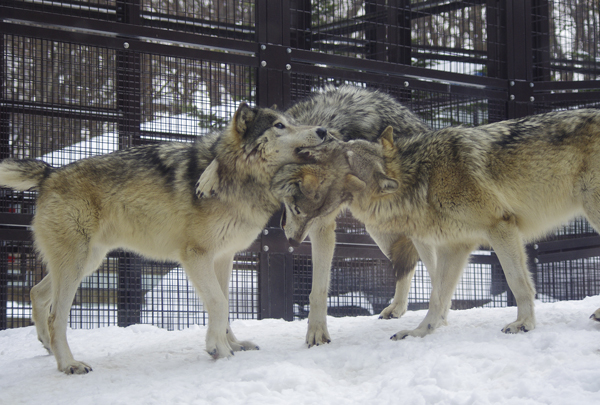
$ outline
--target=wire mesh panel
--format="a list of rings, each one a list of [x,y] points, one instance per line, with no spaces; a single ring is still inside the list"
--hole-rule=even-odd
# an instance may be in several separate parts
[[[548,0],[533,2],[534,28],[534,34],[538,40],[534,43],[536,59],[534,65],[537,80],[569,81],[590,80],[598,80],[600,73],[600,4],[594,0]]]
[[[8,0],[0,3],[0,50],[0,157],[38,158],[58,167],[79,159],[133,146],[166,141],[192,142],[209,131],[224,127],[241,100],[263,106],[276,104],[283,108],[327,84],[349,84],[378,89],[402,101],[434,130],[451,125],[479,125],[538,112],[600,106],[598,94],[600,27],[598,2],[590,0],[474,1],[368,0],[216,1],[117,0],[51,1]],[[202,305],[177,263],[151,263],[125,251],[110,252],[98,272],[83,281],[71,313],[72,328],[147,322],[173,329],[207,321]],[[1,241],[0,254],[0,327],[26,325],[30,311],[29,288],[42,278],[44,269],[34,254],[28,225],[34,212],[36,193],[1,189],[0,194]],[[532,251],[532,268],[542,299],[572,299],[596,293],[598,254],[589,223],[577,219],[539,244],[575,243],[579,256],[574,257],[571,251]],[[337,255],[333,266],[330,311],[337,314],[378,313],[391,299],[395,282],[380,251],[373,244],[371,256]],[[454,308],[515,304],[493,252],[481,251],[472,257],[453,299]],[[263,310],[258,287],[258,268],[286,260],[259,260],[259,257],[291,256],[286,246],[271,243],[269,253],[247,252],[236,257],[230,288],[230,309],[233,317],[254,318]],[[293,279],[295,316],[306,316],[311,278],[311,257],[295,254]],[[426,305],[431,285],[425,268],[419,263],[408,298],[412,309]],[[346,212],[337,219],[337,238],[369,241],[364,226]]]

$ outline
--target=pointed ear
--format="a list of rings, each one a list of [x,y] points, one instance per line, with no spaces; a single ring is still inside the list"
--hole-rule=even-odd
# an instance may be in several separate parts
[[[393,134],[393,128],[392,126],[388,126],[382,133],[379,138],[385,150],[386,149],[393,149],[394,147]]]
[[[240,139],[244,137],[249,125],[254,121],[256,115],[256,111],[251,108],[244,102],[242,102],[234,115],[233,122],[233,129]]]
[[[399,185],[397,181],[387,176],[382,173],[376,172],[375,175],[375,179],[379,185],[381,194],[387,194],[394,193],[398,189]]]
[[[314,199],[317,193],[319,184],[319,181],[316,175],[310,173],[306,173],[303,177],[299,184],[300,191],[306,196],[311,199]]]
[[[366,187],[366,183],[364,182],[356,176],[352,174],[348,174],[345,176],[344,189],[352,194],[359,192],[365,189]]]

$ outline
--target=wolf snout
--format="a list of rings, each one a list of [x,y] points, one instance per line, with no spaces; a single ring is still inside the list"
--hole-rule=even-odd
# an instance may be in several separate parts
[[[326,129],[321,127],[316,130],[316,132],[320,139],[324,140],[325,139],[327,135],[327,131]]]

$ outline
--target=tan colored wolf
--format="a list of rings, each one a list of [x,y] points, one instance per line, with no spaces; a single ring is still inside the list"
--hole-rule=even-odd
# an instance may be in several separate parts
[[[583,109],[543,114],[471,128],[454,127],[410,137],[392,138],[392,127],[385,130],[378,144],[355,140],[335,148],[328,144],[309,150],[325,169],[308,192],[298,187],[285,188],[282,176],[294,179],[306,177],[307,168],[297,167],[294,173],[286,166],[274,178],[274,191],[279,187],[278,197],[294,203],[286,209],[286,236],[296,242],[302,241],[313,222],[334,211],[336,206],[348,201],[353,215],[365,223],[367,229],[383,250],[392,251],[399,235],[407,235],[415,246],[431,277],[432,287],[429,311],[417,329],[399,331],[391,338],[401,339],[407,336],[425,336],[446,322],[453,293],[471,252],[480,245],[489,245],[495,250],[518,305],[517,319],[502,329],[507,333],[532,330],[535,326],[534,302],[535,290],[527,267],[524,243],[540,238],[574,216],[584,215],[596,230],[600,232],[600,110]],[[343,179],[349,175],[357,176],[366,186],[358,191],[354,181],[350,187]],[[341,170],[329,169],[330,162],[339,160],[344,155],[349,164],[339,166]],[[354,152],[359,144],[362,152]],[[397,301],[407,297],[394,297]]]
[[[58,369],[66,373],[83,374],[93,369],[85,363],[74,359],[67,342],[66,333],[69,310],[77,289],[84,277],[94,272],[111,249],[123,248],[153,259],[178,261],[202,298],[209,316],[205,350],[215,358],[230,356],[235,351],[259,348],[253,342],[237,340],[228,323],[228,287],[234,254],[248,247],[280,206],[279,201],[268,191],[272,176],[283,164],[300,161],[295,154],[296,148],[320,144],[327,136],[326,130],[316,126],[297,126],[284,114],[270,109],[252,108],[242,102],[225,131],[204,137],[193,144],[171,143],[142,146],[81,160],[59,168],[53,168],[41,161],[6,159],[0,163],[0,184],[19,190],[35,189],[39,191],[33,223],[35,246],[46,266],[48,275],[31,290],[32,314],[39,340],[56,358]],[[222,166],[220,199],[197,199],[196,183],[207,166],[216,159],[227,164]]]
[[[339,87],[328,86],[299,101],[285,112],[301,125],[317,125],[326,127],[333,137],[340,140],[349,141],[356,139],[377,140],[385,128],[391,125],[399,136],[407,137],[432,131],[424,122],[394,98],[381,91],[353,86],[344,85]],[[336,206],[330,214],[311,222],[310,230],[313,270],[312,286],[306,341],[309,347],[331,341],[327,328],[327,297],[329,289],[331,264],[335,247],[335,219],[340,209]],[[399,278],[395,289],[406,290],[406,294],[397,293],[396,297],[407,296],[411,278],[418,260],[418,255],[412,243],[406,236],[398,234],[391,250],[385,245],[381,245],[383,252],[392,260],[394,270]],[[220,186],[219,182],[221,164],[216,158],[203,174],[198,185],[197,192],[203,197],[219,195]],[[330,170],[336,170],[337,165],[344,165],[347,159],[340,155],[341,159],[334,159],[326,166],[310,165],[301,169],[299,173],[315,171],[313,179]],[[399,317],[406,311],[408,301],[394,302],[382,312],[382,318]],[[309,178],[300,179],[296,176],[294,182],[290,187],[311,187]],[[279,188],[275,187],[274,192],[289,208],[293,202],[288,200]],[[285,182],[286,174],[299,168],[290,166],[277,176]],[[359,186],[356,178],[351,176],[345,180],[350,188]],[[325,150],[320,150],[318,155],[326,154]],[[311,152],[304,151],[309,160]],[[410,274],[407,281],[406,273]]]

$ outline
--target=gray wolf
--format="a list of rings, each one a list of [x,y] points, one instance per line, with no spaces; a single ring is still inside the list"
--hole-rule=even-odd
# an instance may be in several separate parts
[[[324,128],[313,126],[298,126],[282,113],[270,109],[252,108],[242,102],[226,130],[205,137],[192,144],[172,143],[142,146],[81,160],[59,168],[53,168],[41,161],[6,159],[0,163],[0,184],[19,190],[37,189],[39,193],[32,225],[35,246],[47,269],[47,276],[31,290],[32,314],[39,340],[55,356],[59,370],[69,374],[83,374],[93,370],[88,364],[74,359],[67,342],[66,333],[69,310],[80,281],[98,268],[107,252],[113,249],[122,248],[156,260],[176,261],[180,263],[205,304],[209,317],[205,349],[214,358],[231,356],[234,351],[259,349],[254,343],[236,339],[228,323],[228,287],[234,254],[248,247],[281,205],[268,190],[272,177],[282,164],[300,161],[293,152],[299,147],[319,144],[328,136]],[[197,199],[196,184],[201,174],[216,159],[227,164],[222,167],[220,200]]]
[[[396,137],[409,137],[430,133],[431,129],[418,117],[394,98],[379,91],[351,86],[329,87],[314,93],[285,111],[297,121],[305,125],[321,125],[327,128],[336,139],[350,143],[355,151],[343,151],[333,142],[314,151],[304,150],[308,161],[328,154],[336,157],[321,165],[284,166],[273,181],[273,192],[285,205],[284,216],[282,224],[288,235],[293,234],[294,221],[285,222],[285,214],[305,221],[300,226],[310,234],[312,254],[313,274],[306,342],[309,347],[330,342],[326,318],[331,265],[335,247],[335,219],[343,207],[328,201],[321,201],[319,197],[330,197],[350,201],[352,192],[360,191],[362,179],[353,175],[341,175],[326,194],[319,192],[317,180],[347,169],[347,160],[350,156],[355,165],[362,161],[361,155],[369,153],[370,146],[356,140],[376,141],[386,127],[392,126]],[[408,304],[407,298],[411,279],[419,256],[412,242],[401,232],[381,237],[371,229],[367,229],[383,252],[391,260],[394,271],[399,278],[396,284],[396,299],[380,313],[382,318],[400,317],[406,311]],[[298,205],[294,203],[294,195],[299,188],[305,191],[316,190],[313,200],[320,201],[323,210],[317,218],[310,218],[297,211]],[[297,239],[289,238],[290,244],[295,245],[305,238],[305,234]],[[385,174],[380,170],[373,174],[377,176]]]
[[[432,287],[429,311],[419,326],[413,330],[402,330],[391,337],[395,340],[411,336],[424,337],[446,322],[453,293],[471,252],[480,245],[490,245],[497,254],[509,285],[515,296],[518,308],[517,319],[502,328],[505,333],[527,332],[535,328],[534,300],[535,290],[527,267],[524,243],[538,239],[576,215],[584,215],[596,230],[600,232],[600,110],[582,109],[574,111],[555,112],[475,127],[453,127],[409,137],[392,137],[392,128],[386,129],[379,141],[361,146],[370,148],[371,153],[361,153],[356,163],[348,159],[347,171],[332,172],[318,178],[309,193],[299,189],[290,190],[295,206],[287,210],[286,236],[299,243],[305,235],[307,226],[332,210],[336,204],[349,203],[354,216],[365,223],[367,229],[380,246],[388,244],[400,233],[406,235],[415,246],[431,277]],[[325,144],[322,157],[318,151],[311,151],[318,162],[334,159],[336,154],[349,154],[362,141],[354,141],[336,148]],[[358,176],[367,186],[359,191],[339,180],[349,174]],[[372,175],[377,170],[383,170],[384,175]]]

